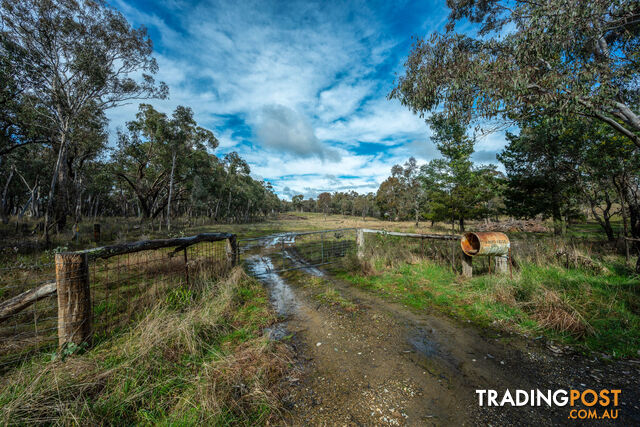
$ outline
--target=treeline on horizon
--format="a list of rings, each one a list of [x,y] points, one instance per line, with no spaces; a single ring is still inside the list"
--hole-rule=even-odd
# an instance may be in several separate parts
[[[0,216],[5,224],[11,215],[41,219],[41,233],[62,230],[86,217],[105,216],[139,217],[145,220],[162,219],[170,226],[171,216],[210,216],[217,221],[240,222],[267,215],[281,206],[270,184],[251,178],[249,165],[234,151],[220,158],[211,153],[219,145],[216,136],[196,123],[193,111],[187,106],[179,106],[169,115],[156,109],[149,103],[140,104],[138,113],[118,132],[115,146],[109,146],[106,110],[138,100],[167,98],[169,87],[153,79],[158,67],[152,55],[152,43],[144,28],[133,28],[121,13],[100,2],[64,0],[45,1],[27,0],[19,2],[2,1],[0,12]]]

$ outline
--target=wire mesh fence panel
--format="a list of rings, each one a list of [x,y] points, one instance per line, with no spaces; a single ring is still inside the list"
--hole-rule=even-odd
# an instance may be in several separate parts
[[[511,252],[514,265],[519,266],[525,263],[529,263],[537,265],[553,265],[566,268],[584,267],[584,263],[592,262],[596,264],[603,261],[608,256],[615,254],[625,255],[624,246],[616,242],[561,236],[533,236],[519,236],[511,241]]]
[[[89,260],[86,270],[72,268],[65,271],[63,280],[67,282],[87,280],[90,298],[86,306],[91,327],[89,333],[95,342],[127,327],[134,320],[144,314],[145,310],[162,300],[166,300],[177,287],[188,292],[206,283],[207,279],[224,274],[231,266],[232,257],[226,240],[202,242],[185,247],[169,247]],[[35,355],[55,351],[58,345],[58,317],[64,315],[59,312],[56,277],[56,264],[51,262],[26,266],[20,265],[0,269],[0,374]],[[70,306],[70,311],[74,311],[76,306],[82,303],[78,297],[80,292],[78,287],[68,286],[64,294],[65,307]],[[32,291],[40,289],[40,294]]]
[[[313,232],[291,233],[282,233],[264,237],[240,240],[239,244],[242,262],[256,275],[285,271],[329,264],[344,257],[350,252],[355,252],[356,229],[340,229]],[[252,267],[257,257],[269,261],[261,264],[267,265],[269,269],[257,271]]]
[[[363,261],[382,263],[389,265],[393,265],[399,262],[411,261],[421,259],[429,259],[439,264],[453,269],[457,271],[461,269],[461,252],[459,240],[443,240],[428,238],[397,236],[381,233],[364,233]]]
[[[20,265],[0,269],[0,325],[0,372],[7,370],[26,358],[36,353],[54,348],[57,343],[57,300],[54,292],[48,296],[42,297],[22,310],[17,309],[24,304],[26,292],[46,285],[55,283],[55,266],[51,261],[27,266]]]
[[[90,266],[93,326],[94,336],[98,340],[124,328],[145,310],[167,296],[170,291],[178,287],[188,289],[201,284],[205,279],[223,274],[230,266],[225,241],[199,243],[184,249],[166,248],[121,255],[105,259],[96,259]]]

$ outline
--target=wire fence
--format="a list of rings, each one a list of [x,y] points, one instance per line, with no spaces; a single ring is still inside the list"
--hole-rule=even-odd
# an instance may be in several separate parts
[[[459,237],[450,240],[437,238],[421,237],[411,237],[394,235],[383,232],[377,233],[365,233],[361,261],[385,264],[384,266],[392,266],[397,263],[415,259],[429,259],[441,265],[446,266],[456,271],[461,270],[461,250]],[[479,263],[478,267],[482,268],[483,264]],[[474,259],[474,269],[476,268]]]
[[[241,260],[245,265],[257,256],[270,259],[270,266],[269,271],[257,272],[249,268],[255,275],[286,271],[304,268],[311,266],[318,266],[330,264],[345,257],[347,254],[355,252],[356,242],[356,229],[351,227],[346,229],[326,230],[309,232],[291,233],[284,233],[263,237],[238,240]]]
[[[100,257],[95,255],[89,258],[86,275],[90,298],[87,305],[89,312],[92,338],[95,343],[123,330],[149,307],[162,298],[170,298],[173,290],[190,288],[208,277],[220,275],[238,260],[250,268],[256,257],[269,258],[266,269],[247,268],[256,275],[331,264],[341,260],[347,261],[357,252],[361,261],[389,266],[412,259],[429,259],[460,273],[463,264],[459,236],[398,235],[370,230],[360,242],[356,228],[295,233],[284,233],[258,238],[240,240],[235,247],[235,235],[219,233],[216,241],[200,241],[186,246],[176,242],[151,249]],[[51,251],[31,259],[32,264],[18,263],[0,269],[0,373],[36,354],[54,352],[59,345],[59,298],[65,298],[64,307],[82,303],[82,295],[57,296],[56,267]],[[553,262],[570,267],[569,248],[596,259],[610,252],[610,248],[600,242],[552,238],[531,238],[510,241],[515,266],[521,262],[534,262],[538,264]],[[473,275],[492,272],[492,257],[480,256],[473,259]],[[64,279],[72,281],[79,278],[70,273]],[[12,303],[15,309],[7,309],[7,303]],[[231,235],[234,243],[230,251]]]
[[[173,247],[121,255],[105,259],[97,259],[89,264],[92,301],[93,331],[94,339],[98,340],[124,328],[142,312],[168,293],[166,292],[177,287],[190,288],[196,283],[212,276],[222,275],[230,266],[224,240],[216,242],[202,242],[175,253]]]
[[[64,276],[64,281],[87,280],[90,298],[87,307],[90,312],[90,333],[94,343],[125,329],[151,306],[164,298],[168,298],[175,289],[191,289],[211,277],[217,277],[225,273],[232,265],[227,240],[203,241],[183,248],[177,245],[101,258],[89,257],[86,274],[76,269]],[[53,353],[59,345],[58,317],[65,315],[60,312],[59,301],[56,290],[56,264],[52,262],[27,266],[21,265],[0,269],[0,374],[37,354]],[[64,293],[62,307],[81,305],[83,296],[72,293]],[[22,309],[20,301],[28,299],[29,303]],[[34,297],[34,290],[41,292],[41,296]],[[71,324],[72,329],[78,325]]]
[[[57,302],[55,296],[41,299],[21,311],[0,317],[0,373],[12,365],[34,354],[54,347],[57,343]],[[55,266],[53,262],[45,262],[28,266],[20,265],[0,269],[0,301],[8,300],[17,296],[28,290],[40,287],[49,283],[55,283]]]

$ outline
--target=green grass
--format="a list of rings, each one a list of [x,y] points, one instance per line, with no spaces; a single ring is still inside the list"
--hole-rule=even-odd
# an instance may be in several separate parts
[[[458,318],[472,321],[481,326],[492,326],[533,336],[542,335],[587,351],[599,351],[618,357],[638,357],[640,346],[640,284],[620,258],[606,265],[610,273],[597,274],[585,269],[566,269],[556,265],[540,266],[525,262],[511,280],[508,276],[482,275],[466,280],[455,275],[449,268],[426,260],[412,264],[404,263],[387,268],[379,261],[374,263],[383,268],[368,276],[352,271],[339,271],[337,276],[355,285],[418,310],[434,308]]]
[[[147,311],[139,322],[120,334],[104,340],[85,352],[52,361],[50,354],[33,359],[0,379],[0,422],[75,424],[158,424],[257,425],[279,420],[283,379],[292,365],[285,345],[264,338],[261,331],[276,319],[269,306],[264,288],[237,268],[228,279],[204,284],[204,288],[196,290],[177,288],[167,294],[161,302]]]

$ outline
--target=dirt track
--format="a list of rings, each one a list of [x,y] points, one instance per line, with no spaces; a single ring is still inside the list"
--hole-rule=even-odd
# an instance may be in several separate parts
[[[640,365],[632,362],[605,363],[601,360],[591,360],[578,355],[557,354],[536,342],[491,331],[481,331],[468,324],[462,324],[434,312],[416,313],[401,305],[389,302],[341,282],[314,268],[310,268],[290,281],[274,273],[260,276],[269,289],[274,306],[286,321],[273,329],[274,338],[293,333],[292,343],[302,368],[302,375],[293,381],[288,422],[293,425],[438,425],[573,424],[578,421],[568,419],[570,407],[479,407],[475,389],[515,390],[598,389],[622,389],[618,424],[640,424]],[[324,275],[345,299],[353,303],[354,307],[319,302],[315,295],[321,290],[304,284],[312,275]],[[268,259],[256,257],[250,264],[258,271],[268,268]]]

